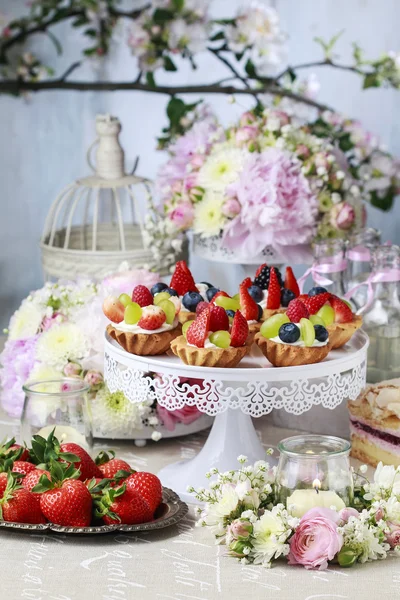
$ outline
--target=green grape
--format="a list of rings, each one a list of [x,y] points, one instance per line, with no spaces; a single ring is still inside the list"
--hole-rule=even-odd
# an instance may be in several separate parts
[[[170,298],[170,294],[167,293],[169,292],[160,292],[154,296],[154,304],[156,305],[160,305],[160,303],[166,300],[169,300]]]
[[[304,342],[306,347],[311,347],[315,340],[315,331],[314,326],[311,321],[303,317],[300,321],[300,326],[301,338]]]
[[[323,319],[325,326],[329,326],[330,325],[334,322],[335,318],[335,314],[334,310],[331,306],[327,305],[325,305],[321,307],[321,308],[317,313],[317,315]]]
[[[122,303],[124,307],[126,307],[130,304],[132,303],[131,297],[127,294],[126,293],[122,293],[119,297],[120,302]]]
[[[211,343],[215,344],[217,347],[222,348],[226,348],[230,347],[231,337],[229,332],[223,330],[219,330],[211,334],[209,338]]]
[[[163,310],[166,315],[166,320],[167,324],[172,324],[175,318],[175,305],[169,300],[163,300],[158,306]]]
[[[260,332],[265,338],[270,339],[278,336],[279,330],[282,325],[290,322],[290,320],[285,313],[279,313],[272,316],[268,319],[262,323],[261,327]]]
[[[131,302],[128,306],[126,306],[124,314],[124,319],[126,324],[133,325],[137,323],[140,319],[142,315],[142,309],[139,304],[135,302]]]
[[[186,338],[186,335],[187,331],[190,326],[194,321],[195,320],[187,320],[182,326],[182,333]]]
[[[239,303],[240,306],[240,294],[238,293],[236,294],[231,298],[234,300]]]
[[[215,300],[215,304],[222,307],[226,310],[231,310],[235,311],[239,309],[240,308],[240,304],[235,300],[233,298],[229,298],[224,296],[220,296]]]
[[[310,315],[310,320],[313,325],[321,325],[325,327],[326,327],[325,321],[322,318],[322,317],[317,314],[313,315]]]

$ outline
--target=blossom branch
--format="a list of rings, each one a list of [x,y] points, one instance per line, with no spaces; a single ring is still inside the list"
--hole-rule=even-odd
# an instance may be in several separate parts
[[[363,70],[351,65],[344,65],[336,63],[330,60],[324,59],[326,60],[308,62],[286,67],[284,70],[275,77],[275,81],[279,81],[283,77],[291,72],[296,72],[296,71],[308,68],[321,67],[329,66],[340,70],[349,71],[361,75],[365,75],[365,72]]]

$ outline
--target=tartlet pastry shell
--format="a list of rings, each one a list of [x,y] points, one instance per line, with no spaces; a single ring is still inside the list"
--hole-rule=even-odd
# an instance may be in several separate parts
[[[178,319],[181,324],[183,324],[188,321],[191,320],[195,320],[197,315],[195,314],[197,313],[193,312],[180,311],[178,315]]]
[[[356,331],[362,326],[362,316],[354,315],[353,321],[346,323],[334,323],[326,328],[329,334],[329,343],[332,349],[336,349],[340,348],[348,342]]]
[[[288,344],[281,344],[265,338],[259,333],[255,335],[255,340],[264,355],[272,365],[278,367],[293,366],[297,366],[321,362],[328,354],[330,350],[330,343],[325,346],[310,347],[296,346]]]
[[[225,349],[221,348],[199,348],[187,344],[186,338],[182,335],[174,339],[171,343],[171,351],[182,360],[185,364],[195,366],[214,367],[229,368],[236,367],[249,350],[249,343],[241,347],[230,347]]]
[[[155,355],[159,355],[163,354],[169,350],[172,341],[181,334],[181,327],[180,323],[176,328],[159,333],[151,333],[147,334],[127,332],[120,331],[110,323],[107,327],[107,333],[122,347],[129,353],[142,356]]]

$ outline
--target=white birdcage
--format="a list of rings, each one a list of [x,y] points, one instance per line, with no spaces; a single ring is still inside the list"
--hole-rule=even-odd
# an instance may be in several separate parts
[[[151,200],[151,181],[134,175],[137,164],[136,160],[132,174],[125,174],[124,153],[118,138],[121,128],[120,120],[109,115],[98,115],[96,119],[97,138],[88,151],[87,158],[94,175],[79,179],[66,187],[59,195],[51,207],[47,217],[41,241],[42,263],[46,280],[57,278],[73,279],[79,276],[101,279],[112,272],[117,271],[122,262],[126,262],[133,268],[143,267],[156,270],[162,274],[167,274],[176,261],[187,257],[188,243],[186,237],[169,239],[163,227],[161,215],[155,210]],[[91,161],[90,154],[94,145],[98,145],[96,153],[96,168]],[[145,224],[150,219],[152,223],[152,232]]]

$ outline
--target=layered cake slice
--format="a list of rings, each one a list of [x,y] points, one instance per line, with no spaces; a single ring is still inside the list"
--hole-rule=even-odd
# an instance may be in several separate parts
[[[350,415],[350,426],[352,446],[351,456],[376,467],[380,461],[387,465],[400,465],[400,379],[394,379],[368,386],[356,400],[348,402],[348,407]]]

